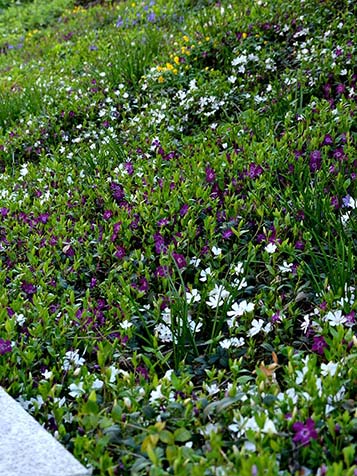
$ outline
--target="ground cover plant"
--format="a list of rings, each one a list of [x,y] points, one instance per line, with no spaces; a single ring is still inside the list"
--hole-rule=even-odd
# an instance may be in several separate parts
[[[85,2],[69,0],[0,1],[0,384],[96,475],[356,475],[357,395],[356,276],[357,221],[356,90],[356,11],[354,1],[315,0],[222,2],[200,1]]]

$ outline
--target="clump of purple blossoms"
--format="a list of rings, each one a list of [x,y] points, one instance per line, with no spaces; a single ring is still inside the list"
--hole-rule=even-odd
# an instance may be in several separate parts
[[[11,342],[9,340],[5,340],[0,338],[0,355],[3,355],[7,353],[11,352],[12,348]]]
[[[293,424],[292,428],[295,433],[293,439],[294,443],[299,444],[306,447],[310,443],[311,439],[318,439],[318,434],[316,430],[314,421],[309,417],[305,423],[301,422],[297,422]]]

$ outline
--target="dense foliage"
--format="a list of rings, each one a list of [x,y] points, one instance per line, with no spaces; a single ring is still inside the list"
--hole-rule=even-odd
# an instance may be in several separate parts
[[[96,475],[279,475],[356,476],[357,395],[356,274],[357,227],[356,10],[353,0],[281,0],[267,1],[145,0],[141,2],[8,1],[0,0],[0,384]]]

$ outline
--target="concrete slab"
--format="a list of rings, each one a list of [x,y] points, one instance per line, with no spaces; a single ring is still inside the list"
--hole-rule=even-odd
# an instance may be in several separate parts
[[[51,435],[11,397],[0,387],[0,476],[88,476],[92,472],[84,467]]]

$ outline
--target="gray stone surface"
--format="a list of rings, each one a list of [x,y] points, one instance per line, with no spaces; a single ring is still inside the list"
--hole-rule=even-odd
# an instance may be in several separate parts
[[[11,397],[0,387],[0,476],[89,476],[92,472],[84,467],[53,437]]]

